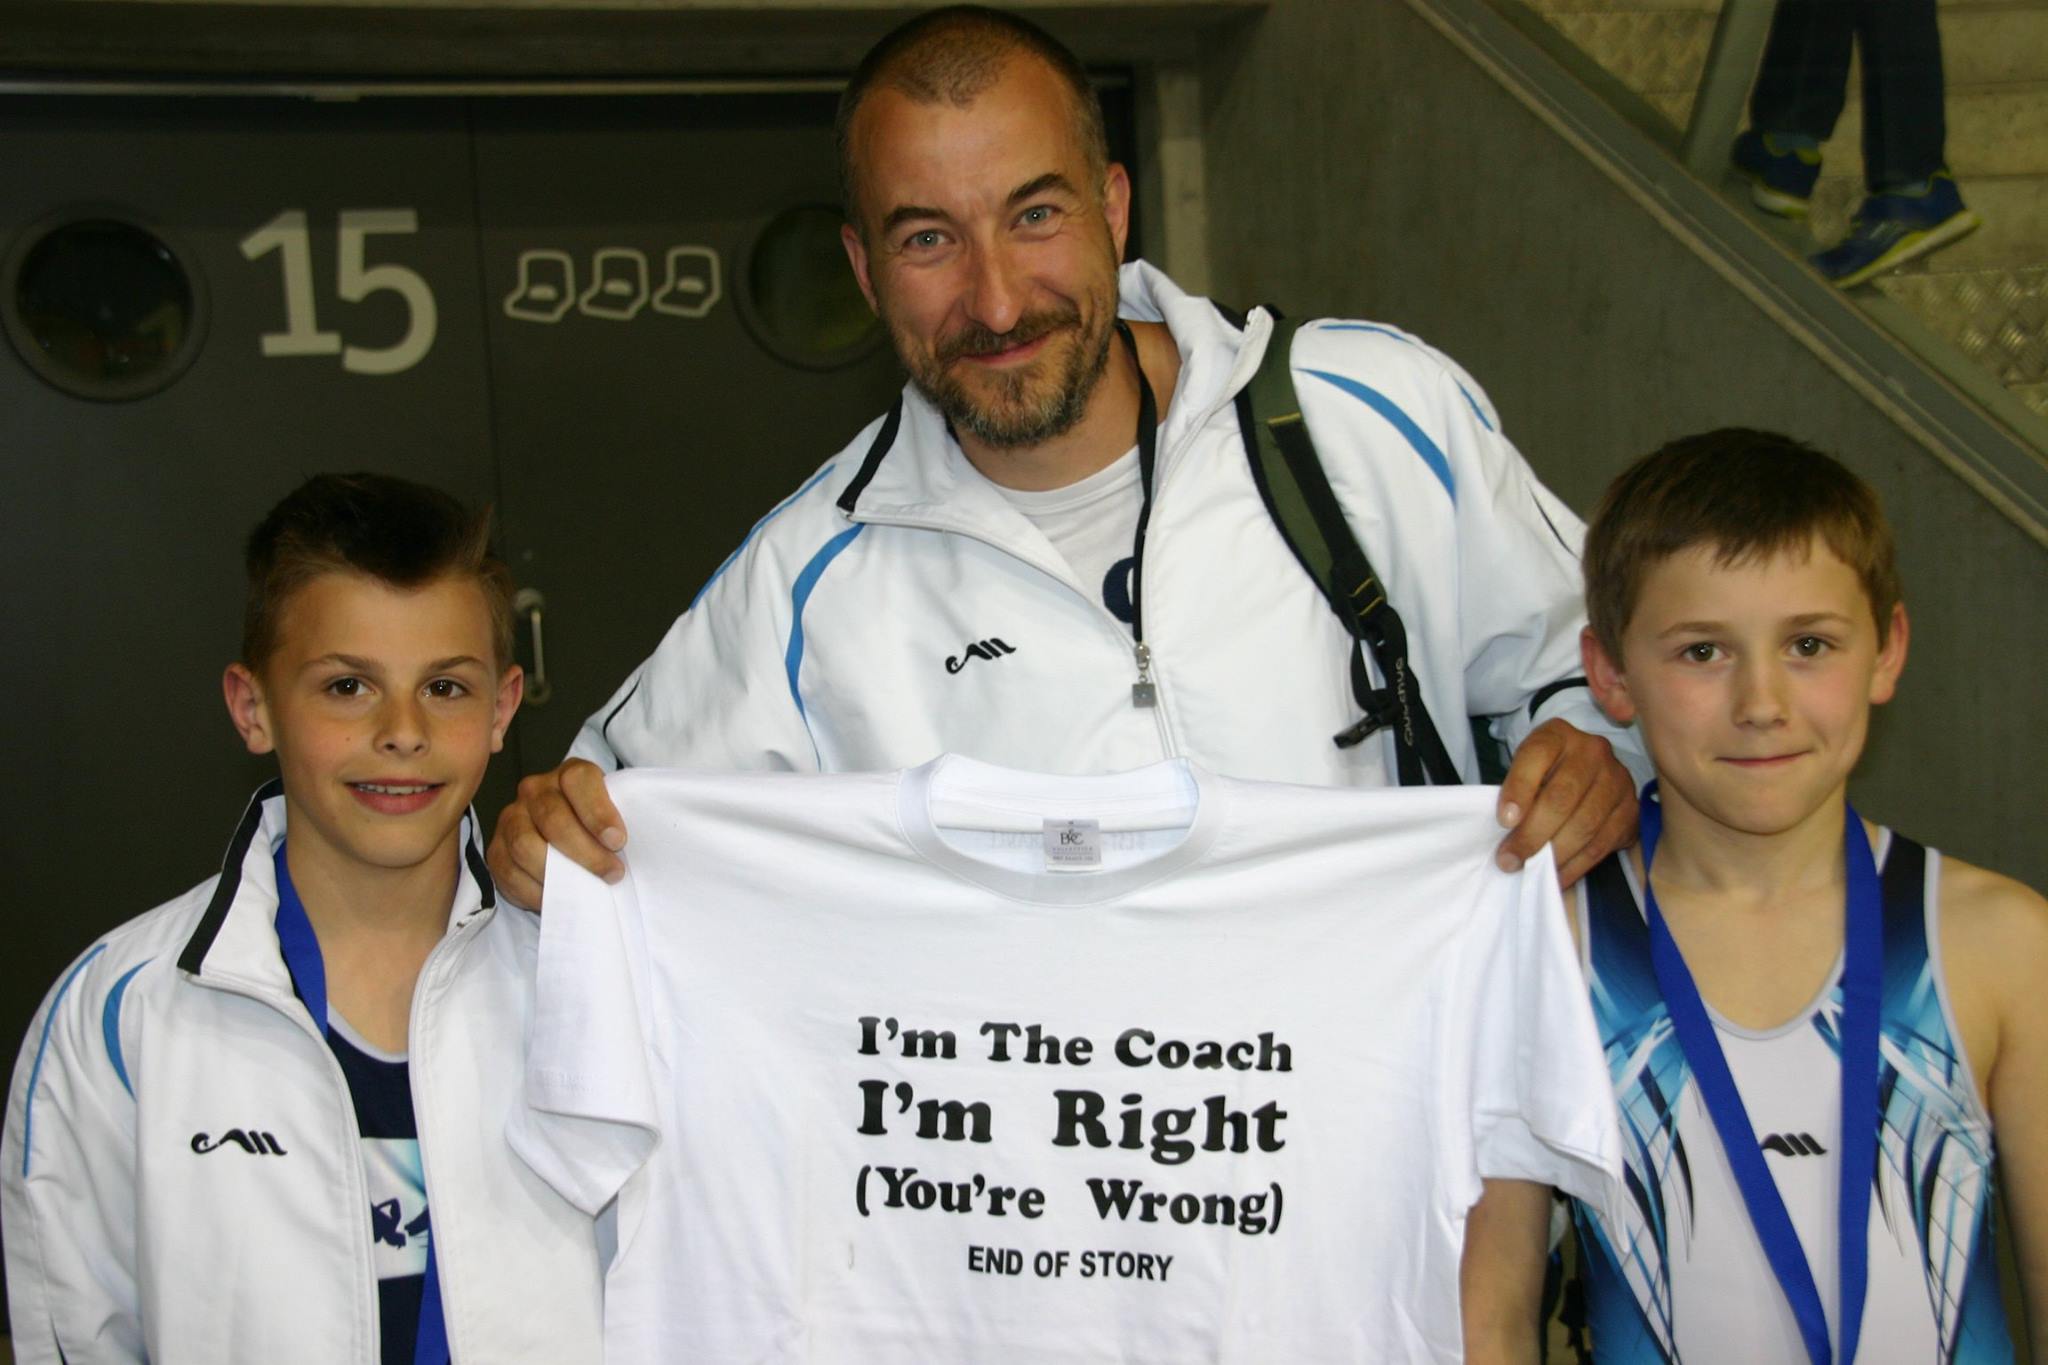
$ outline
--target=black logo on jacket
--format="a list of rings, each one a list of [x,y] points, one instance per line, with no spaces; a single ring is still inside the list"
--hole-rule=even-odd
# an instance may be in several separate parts
[[[203,1154],[234,1146],[252,1155],[288,1155],[273,1133],[264,1130],[231,1128],[215,1138],[203,1131],[194,1134],[189,1145],[194,1153]]]
[[[993,660],[1017,651],[999,638],[994,637],[969,644],[961,655],[947,657],[945,664],[948,674],[958,674],[971,659]]]
[[[1826,1149],[1809,1134],[1801,1133],[1770,1134],[1760,1142],[1760,1148],[1765,1151],[1775,1152],[1788,1157],[1813,1156],[1826,1155]]]

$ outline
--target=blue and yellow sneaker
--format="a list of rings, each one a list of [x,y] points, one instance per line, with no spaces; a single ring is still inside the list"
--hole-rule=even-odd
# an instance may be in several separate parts
[[[1811,196],[1821,168],[1821,157],[1817,148],[1792,146],[1773,134],[1752,129],[1738,135],[1730,155],[1734,166],[1750,181],[1752,201],[1763,210],[1782,217],[1797,219],[1806,217]]]
[[[1839,243],[1809,257],[1810,263],[1826,278],[1845,289],[1859,285],[1875,276],[1954,241],[1980,226],[1981,219],[1964,205],[1952,176],[1944,170],[1936,173],[1919,192],[1896,191],[1868,196],[1856,211],[1847,234]]]

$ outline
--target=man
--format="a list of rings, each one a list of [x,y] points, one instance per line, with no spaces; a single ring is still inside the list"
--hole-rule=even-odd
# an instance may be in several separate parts
[[[628,835],[604,792],[604,772],[624,766],[870,770],[912,766],[948,749],[993,763],[1052,772],[1116,772],[1182,754],[1229,775],[1339,786],[1394,782],[1392,735],[1340,750],[1329,737],[1357,722],[1348,637],[1278,534],[1251,478],[1231,400],[1256,370],[1272,321],[1258,310],[1241,323],[1142,264],[1118,270],[1129,223],[1130,181],[1108,158],[1098,104],[1073,55],[1031,26],[995,11],[955,8],[921,15],[881,40],[849,83],[838,120],[850,263],[912,379],[901,401],[758,526],[552,772],[528,778],[493,839],[490,866],[513,899],[537,904],[547,845],[613,879]],[[1393,329],[1335,322],[1302,329],[1290,356],[1306,419],[1335,489],[1406,624],[1417,684],[1465,778],[1478,776],[1466,715],[1488,715],[1516,752],[1499,804],[1509,868],[1551,842],[1567,883],[1634,836],[1634,786],[1576,672],[1579,603],[1576,518],[1535,481],[1472,383],[1444,357]],[[1492,1194],[1475,1214],[1468,1278],[1479,1260]]]
[[[914,764],[945,748],[1044,771],[1099,771],[1186,753],[1232,775],[1358,786],[1391,782],[1389,734],[1342,752],[1327,737],[1358,719],[1347,681],[1348,639],[1276,535],[1250,481],[1229,400],[1254,368],[1267,327],[1257,312],[1243,329],[1141,265],[1123,273],[1138,366],[1114,329],[1130,182],[1108,158],[1093,94],[1070,53],[999,12],[954,9],[926,14],[881,41],[848,87],[840,121],[849,259],[913,378],[899,416],[878,421],[758,527],[554,771],[529,778],[494,838],[491,865],[514,898],[536,902],[548,842],[600,872],[616,873],[624,835],[603,796],[602,771],[619,766],[888,768]],[[1460,716],[1494,714],[1517,749],[1503,795],[1504,859],[1518,862],[1551,841],[1566,883],[1632,835],[1632,788],[1603,737],[1612,733],[1572,674],[1579,614],[1574,518],[1536,483],[1461,370],[1392,329],[1333,323],[1300,337],[1293,362],[1312,429],[1338,492],[1415,492],[1414,501],[1349,509],[1405,623],[1422,691],[1468,777],[1475,771]],[[1162,415],[1149,559],[1132,553],[1142,493],[1131,433],[1140,409],[1140,373]],[[1132,706],[1142,637],[1155,706]],[[853,579],[871,574],[885,597],[859,602]]]

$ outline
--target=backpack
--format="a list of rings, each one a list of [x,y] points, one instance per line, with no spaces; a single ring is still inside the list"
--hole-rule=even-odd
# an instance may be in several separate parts
[[[1382,729],[1393,728],[1399,782],[1403,785],[1457,785],[1461,779],[1422,698],[1408,658],[1405,629],[1369,559],[1347,523],[1312,442],[1291,377],[1291,343],[1298,327],[1269,306],[1274,326],[1258,371],[1235,398],[1240,429],[1256,487],[1276,528],[1357,646],[1351,653],[1351,682],[1364,717],[1333,737],[1339,748],[1351,748]],[[1505,751],[1480,716],[1469,718],[1485,781],[1498,782],[1506,773]],[[1386,685],[1374,689],[1365,662],[1368,652]]]

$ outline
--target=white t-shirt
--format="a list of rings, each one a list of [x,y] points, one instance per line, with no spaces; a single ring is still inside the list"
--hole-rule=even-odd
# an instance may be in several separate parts
[[[1182,761],[1104,777],[1037,777],[950,756],[902,774],[704,776],[629,770],[609,782],[631,836],[626,880],[611,888],[551,852],[525,1113],[513,1120],[512,1142],[546,1179],[587,1210],[618,1196],[619,1248],[606,1285],[608,1358],[705,1362],[1170,1362],[1453,1361],[1461,1356],[1457,1282],[1465,1216],[1485,1176],[1529,1178],[1588,1193],[1620,1165],[1612,1096],[1547,855],[1512,876],[1494,867],[1494,794],[1475,788],[1347,792],[1220,779]]]
[[[1020,490],[993,484],[1005,499],[1037,528],[1061,555],[1088,596],[1099,601],[1129,630],[1132,620],[1130,577],[1134,560],[1135,535],[1142,501],[1138,452],[1135,447],[1101,470],[1065,487],[1042,491]]]

